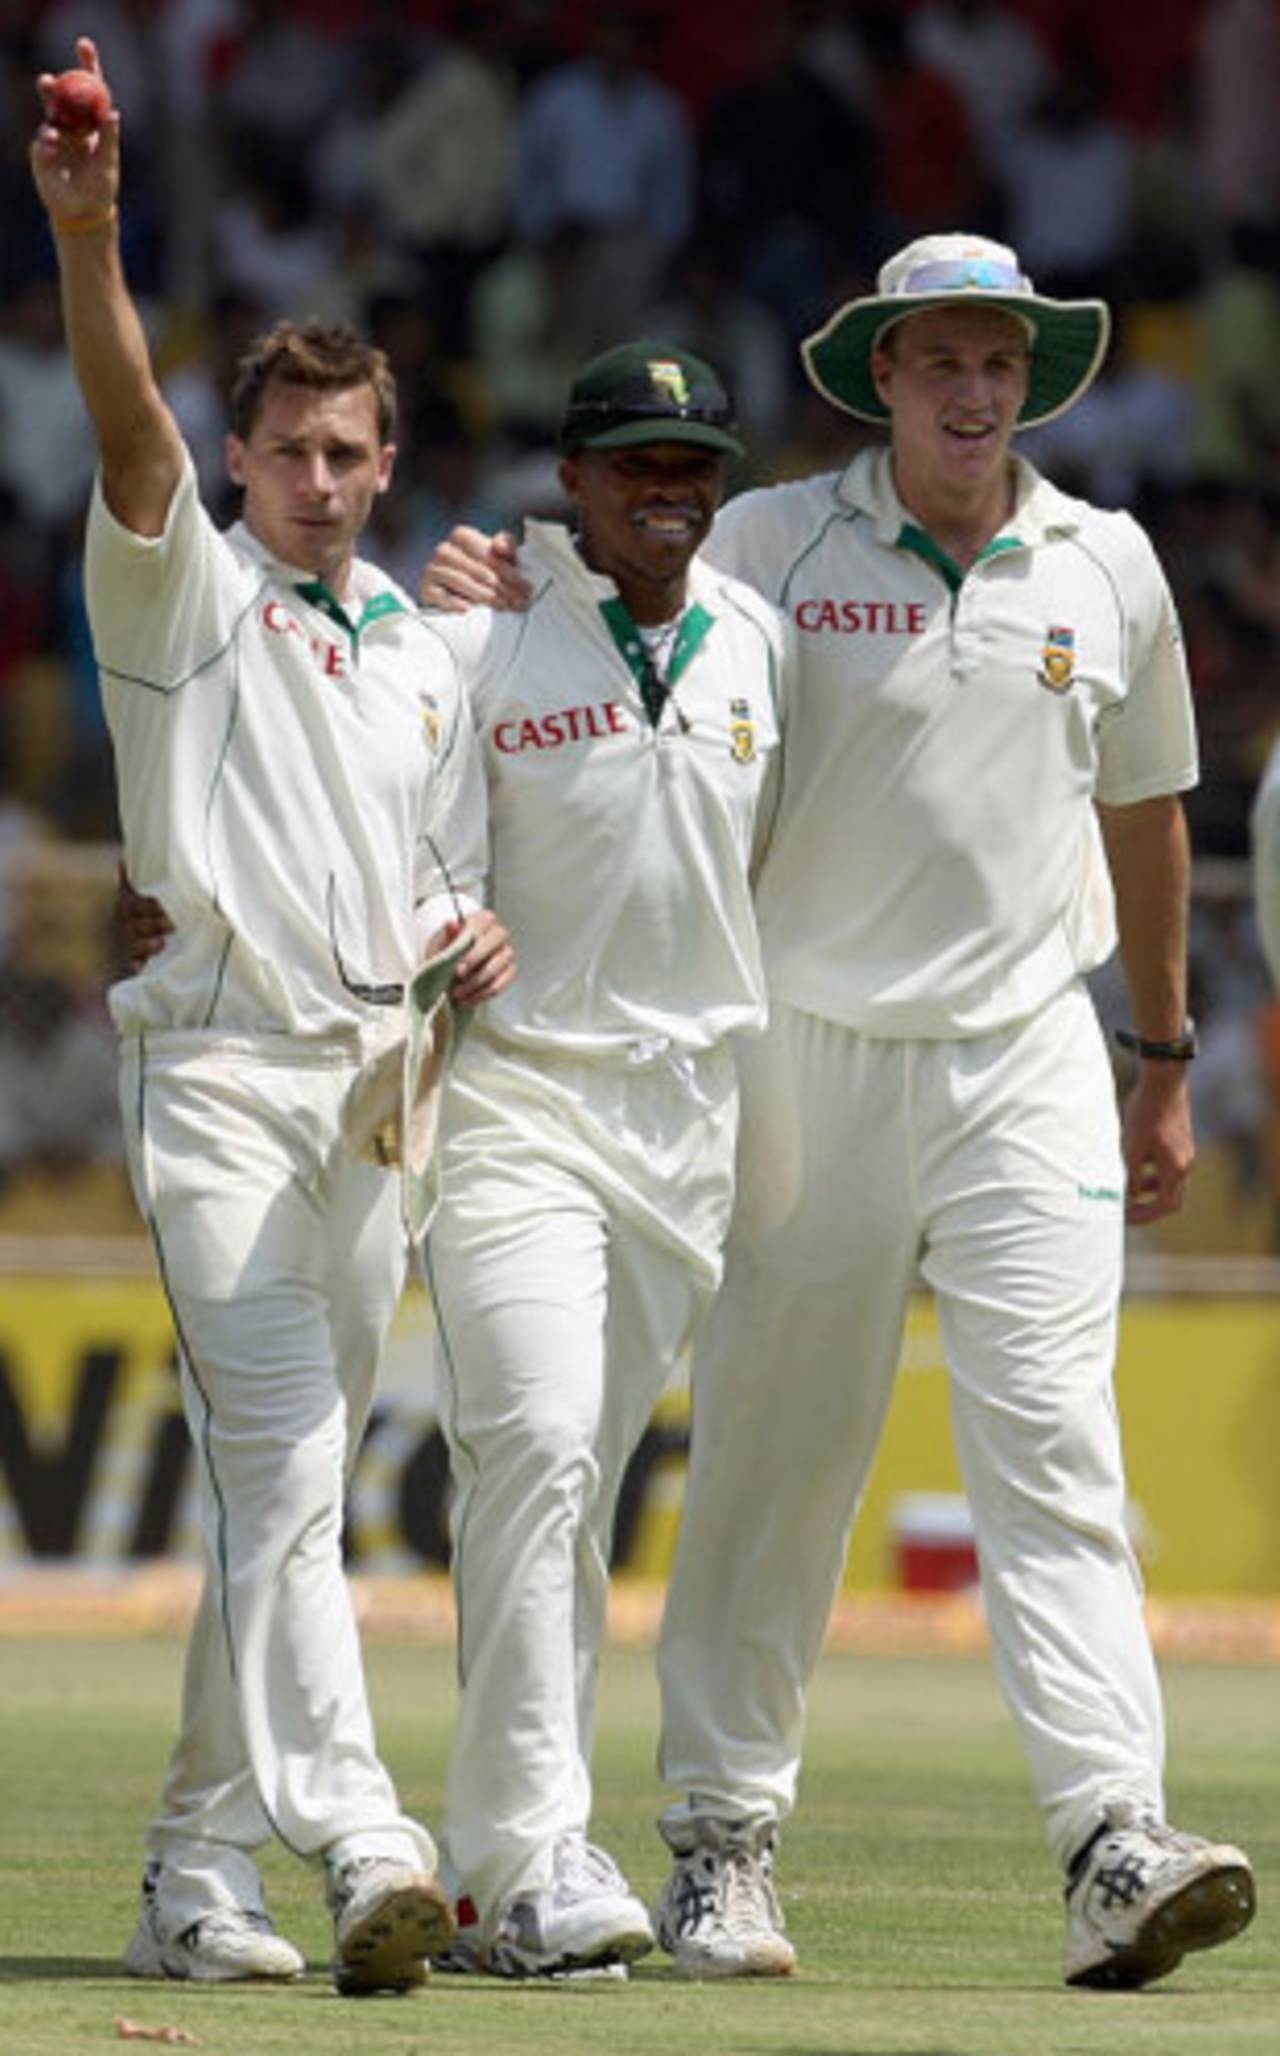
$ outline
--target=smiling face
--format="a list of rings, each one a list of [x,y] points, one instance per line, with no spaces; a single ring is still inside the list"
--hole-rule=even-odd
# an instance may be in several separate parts
[[[1030,364],[1030,340],[1020,320],[998,309],[956,304],[928,309],[897,324],[873,354],[871,368],[879,396],[891,413],[895,474],[901,498],[927,529],[935,518],[952,519],[963,513],[997,530],[1008,513],[1010,442],[1026,395]]]
[[[251,532],[278,559],[323,579],[339,599],[344,595],[357,543],[376,497],[388,488],[395,446],[380,442],[377,401],[371,385],[323,391],[278,380],[268,383],[249,435],[227,437],[227,462],[231,479],[244,488],[244,519]]]
[[[690,559],[708,532],[723,493],[724,458],[713,450],[688,442],[660,442],[610,450],[583,450],[563,460],[558,475],[580,512],[582,555],[593,570],[612,576],[635,621],[648,624],[670,619],[683,603],[685,576]]]

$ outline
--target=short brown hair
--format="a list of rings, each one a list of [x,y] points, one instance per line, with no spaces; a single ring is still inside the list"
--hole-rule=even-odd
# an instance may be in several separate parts
[[[375,396],[379,441],[383,446],[393,439],[396,421],[396,384],[385,354],[345,325],[282,320],[250,346],[238,363],[230,397],[231,431],[243,441],[248,439],[258,417],[268,385],[278,383],[325,391],[342,391],[368,385]]]

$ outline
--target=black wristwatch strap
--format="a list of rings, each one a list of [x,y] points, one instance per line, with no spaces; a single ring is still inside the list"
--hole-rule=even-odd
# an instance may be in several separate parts
[[[1141,1037],[1131,1030],[1122,1028],[1115,1031],[1115,1039],[1120,1046],[1135,1053],[1140,1059],[1170,1062],[1185,1062],[1193,1060],[1198,1053],[1198,1040],[1194,1021],[1188,1018],[1183,1033],[1178,1037],[1168,1040],[1154,1040]]]

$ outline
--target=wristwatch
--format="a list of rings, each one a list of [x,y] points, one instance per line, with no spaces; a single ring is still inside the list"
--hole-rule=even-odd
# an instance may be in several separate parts
[[[1140,1059],[1170,1062],[1185,1062],[1193,1060],[1197,1056],[1199,1046],[1195,1023],[1189,1016],[1180,1036],[1166,1040],[1143,1038],[1131,1030],[1123,1028],[1115,1030],[1115,1039],[1120,1046],[1135,1053]]]

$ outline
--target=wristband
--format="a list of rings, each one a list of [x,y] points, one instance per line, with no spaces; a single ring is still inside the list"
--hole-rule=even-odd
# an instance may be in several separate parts
[[[93,233],[114,225],[118,218],[118,207],[113,203],[110,207],[96,214],[82,218],[69,217],[54,223],[54,234],[60,237]]]
[[[1189,1062],[1198,1055],[1198,1040],[1194,1021],[1188,1017],[1182,1035],[1168,1040],[1153,1040],[1142,1037],[1130,1030],[1122,1028],[1115,1031],[1115,1039],[1120,1046],[1135,1053],[1140,1059],[1167,1062]]]

